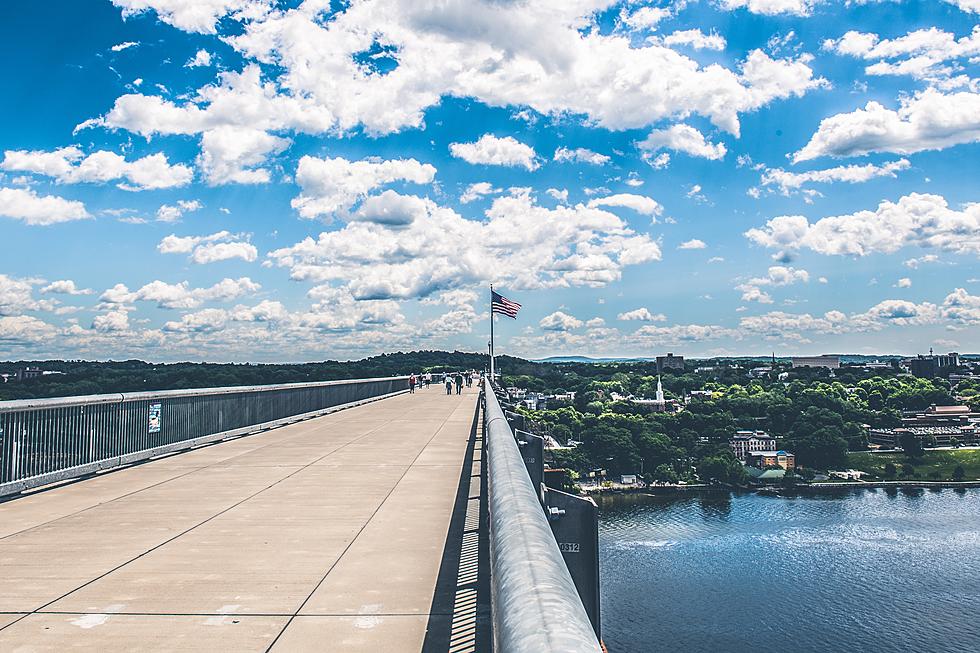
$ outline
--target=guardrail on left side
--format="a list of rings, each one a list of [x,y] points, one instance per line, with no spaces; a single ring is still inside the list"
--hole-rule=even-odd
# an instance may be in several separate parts
[[[38,486],[140,461],[162,454],[271,428],[367,401],[407,391],[409,376],[350,380],[81,396],[0,402],[0,497]]]

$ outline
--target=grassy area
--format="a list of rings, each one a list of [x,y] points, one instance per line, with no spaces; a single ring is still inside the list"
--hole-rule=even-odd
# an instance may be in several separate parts
[[[849,465],[854,469],[867,472],[878,479],[889,480],[951,480],[956,466],[962,466],[965,472],[964,480],[980,480],[980,450],[975,449],[959,450],[927,451],[921,457],[911,460],[901,453],[889,453],[875,454],[864,452],[849,453]],[[893,477],[885,476],[885,466],[891,462],[897,471]],[[911,464],[915,471],[907,477],[902,470],[904,464]]]

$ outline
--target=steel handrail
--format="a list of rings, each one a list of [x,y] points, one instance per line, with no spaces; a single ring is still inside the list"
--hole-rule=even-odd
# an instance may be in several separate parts
[[[22,410],[56,408],[96,404],[119,403],[127,401],[180,398],[229,394],[263,392],[342,385],[380,381],[407,380],[409,375],[401,376],[309,382],[240,386],[228,386],[184,389],[101,394],[0,401],[0,413]]]
[[[490,383],[485,383],[484,420],[488,467],[487,474],[490,527],[491,591],[494,650],[507,653],[600,653],[602,649],[565,563],[526,468],[513,434]]]

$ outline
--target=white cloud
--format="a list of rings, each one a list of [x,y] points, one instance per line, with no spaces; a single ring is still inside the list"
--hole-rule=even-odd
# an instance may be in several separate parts
[[[718,51],[722,51],[726,48],[727,43],[724,37],[716,33],[706,34],[699,29],[691,29],[687,30],[677,31],[665,36],[660,40],[664,45],[671,46],[687,46],[697,50],[705,49]]]
[[[766,277],[757,277],[735,287],[743,293],[741,299],[745,301],[753,301],[766,304],[773,303],[772,297],[760,287],[767,286],[779,287],[792,285],[801,282],[806,284],[809,280],[809,274],[806,270],[783,266],[772,266],[768,269]]]
[[[58,280],[50,283],[41,288],[40,293],[65,294],[74,296],[94,294],[94,291],[90,289],[78,288],[73,280]]]
[[[27,172],[52,177],[60,183],[103,183],[116,180],[124,180],[118,186],[125,190],[141,190],[179,187],[190,183],[193,177],[193,171],[190,167],[179,164],[170,165],[165,154],[156,153],[127,163],[124,157],[109,151],[98,151],[86,156],[75,145],[51,151],[6,150],[0,169],[10,171]]]
[[[579,148],[571,149],[563,147],[558,147],[554,154],[554,160],[563,162],[567,161],[574,162],[585,163],[593,165],[604,165],[612,159],[609,156],[601,154],[585,148]]]
[[[417,219],[424,218],[428,210],[428,206],[425,201],[417,197],[408,195],[402,195],[390,190],[386,190],[381,195],[367,198],[362,204],[358,211],[354,214],[353,219],[385,225],[391,228],[408,225]]]
[[[164,222],[170,223],[178,221],[185,213],[199,210],[204,206],[197,200],[178,200],[175,205],[161,205],[157,211],[157,221]]]
[[[29,310],[37,310],[43,307],[33,298],[33,284],[31,279],[16,279],[0,273],[0,315],[17,315]]]
[[[104,292],[100,298],[103,305],[114,309],[116,305],[129,305],[139,301],[155,302],[159,308],[170,309],[188,309],[195,308],[206,302],[215,301],[229,301],[250,293],[256,292],[262,287],[247,277],[236,279],[226,278],[208,288],[191,288],[187,281],[173,284],[157,280],[149,283],[132,292],[123,284],[118,284]]]
[[[111,46],[110,50],[114,52],[119,52],[139,45],[138,42],[127,41]]]
[[[687,325],[658,326],[647,325],[640,328],[633,334],[632,338],[636,338],[651,345],[658,344],[684,343],[697,342],[736,336],[736,332],[732,329],[716,325],[685,324]]]
[[[749,230],[745,235],[750,241],[768,248],[793,251],[806,248],[825,255],[850,255],[863,256],[873,253],[891,253],[908,246],[942,250],[955,253],[980,255],[980,204],[968,204],[960,211],[949,208],[945,199],[937,195],[911,193],[895,203],[885,200],[873,211],[861,211],[852,214],[823,218],[812,224],[804,216],[779,216],[768,221],[764,227]]]
[[[717,0],[721,9],[732,10],[743,8],[752,13],[771,16],[785,14],[800,16],[809,16],[813,9],[822,0]]]
[[[57,329],[49,324],[32,316],[20,315],[5,317],[0,317],[0,344],[18,346],[28,346],[54,338],[57,334]]]
[[[622,267],[660,259],[660,247],[646,235],[634,233],[622,219],[607,211],[582,205],[547,208],[536,205],[527,191],[495,198],[483,221],[469,220],[427,199],[415,198],[412,221],[391,225],[376,221],[354,220],[340,228],[269,253],[272,264],[289,268],[293,279],[343,283],[355,299],[406,299],[469,286],[491,278],[514,289],[569,287],[600,287],[620,278]]]
[[[500,138],[488,133],[473,143],[451,143],[449,147],[452,156],[462,159],[471,164],[510,166],[516,166],[523,167],[530,171],[538,168],[537,156],[533,148],[509,136]]]
[[[231,183],[252,184],[269,182],[270,177],[269,170],[255,167],[263,163],[270,154],[278,154],[291,145],[291,140],[274,136],[260,130],[237,127],[225,126],[215,128],[204,132],[201,139],[201,153],[198,158],[198,164],[210,185],[221,185]]]
[[[95,331],[102,333],[107,333],[124,332],[129,330],[129,316],[127,311],[120,309],[116,309],[97,315],[93,318],[92,327]]]
[[[477,182],[469,185],[460,197],[460,202],[465,204],[479,199],[487,195],[499,193],[500,189],[494,188],[489,182]]]
[[[910,278],[904,277],[898,280],[895,285],[899,288],[908,288],[912,286],[912,282]]]
[[[930,150],[939,150],[956,145],[980,141],[980,94],[968,92],[944,94],[934,89],[928,89],[913,96],[901,99],[899,109],[893,111],[874,101],[868,102],[864,109],[858,109],[850,113],[842,113],[823,120],[807,145],[793,155],[794,162],[806,161],[822,156],[842,157],[863,155],[876,152],[907,154]]]
[[[832,183],[836,182],[861,183],[877,178],[885,177],[896,178],[898,172],[906,170],[912,165],[906,158],[879,165],[872,164],[839,166],[832,168],[796,173],[778,169],[762,168],[761,182],[762,186],[777,188],[781,194],[788,196],[810,183]]]
[[[210,67],[212,64],[212,55],[207,50],[199,49],[196,53],[194,57],[185,64],[185,67]]]
[[[643,215],[654,217],[658,216],[663,212],[663,207],[656,201],[649,197],[635,194],[623,193],[600,198],[595,198],[589,201],[588,206],[593,208],[605,206],[608,207],[622,207],[629,208]]]
[[[705,242],[701,240],[697,239],[692,239],[681,243],[677,249],[686,250],[705,249],[707,246]]]
[[[23,221],[26,225],[43,226],[76,220],[86,219],[91,217],[82,202],[74,200],[69,200],[53,195],[40,196],[31,189],[7,188],[0,188],[0,216]]]
[[[686,153],[692,156],[704,158],[711,160],[719,160],[725,157],[727,149],[723,143],[709,143],[700,131],[688,125],[678,124],[666,129],[652,131],[645,140],[638,143],[640,150],[651,156],[662,149],[669,149]]]
[[[181,106],[158,97],[135,94],[121,96],[105,117],[83,124],[122,127],[145,134],[154,132],[195,133],[224,124],[267,130],[297,129],[314,132],[346,132],[362,126],[369,134],[384,134],[422,126],[425,111],[447,97],[470,98],[491,106],[518,107],[546,115],[581,115],[588,123],[612,129],[640,128],[664,120],[696,114],[706,117],[720,128],[737,135],[740,113],[754,111],[776,99],[799,96],[825,83],[814,77],[808,58],[774,59],[757,49],[731,69],[717,63],[704,65],[656,42],[636,47],[629,35],[595,29],[600,9],[608,7],[607,0],[588,0],[564,3],[473,3],[463,0],[431,3],[368,0],[351,4],[324,21],[319,3],[265,11],[266,4],[244,0],[113,0],[130,14],[156,6],[161,19],[188,31],[213,32],[216,21],[230,11],[233,18],[249,14],[239,34],[223,38],[248,62],[244,73],[224,73],[219,85],[203,87]],[[387,45],[395,69],[382,75],[362,58],[377,42]],[[282,67],[277,81],[263,84],[255,62]],[[638,10],[626,18],[626,22],[651,24],[652,13]]]
[[[192,262],[199,264],[204,264],[233,259],[240,259],[250,263],[257,259],[258,252],[254,245],[250,244],[245,236],[224,231],[220,231],[206,236],[196,236],[178,237],[174,233],[162,239],[157,248],[162,254],[189,254]]]
[[[618,314],[617,319],[623,321],[661,322],[666,320],[666,316],[663,314],[653,314],[649,309],[642,307],[636,309]]]
[[[160,20],[185,31],[213,34],[218,20],[229,15],[236,19],[245,20],[263,15],[269,8],[269,0],[111,0],[114,5],[121,8],[125,18],[152,10],[156,12]]]
[[[550,331],[569,331],[579,328],[583,325],[582,321],[561,311],[557,311],[540,320],[539,324],[540,328]]]
[[[980,52],[980,26],[974,26],[972,33],[959,39],[952,33],[934,27],[916,30],[896,39],[881,39],[877,34],[854,31],[847,32],[839,39],[828,39],[823,44],[823,49],[847,56],[876,61],[865,69],[867,75],[904,75],[929,82],[947,90],[959,86],[970,85],[971,79],[963,73],[963,61],[971,62]]]
[[[349,209],[353,204],[367,196],[373,189],[398,181],[420,184],[431,183],[437,171],[432,165],[420,163],[414,159],[348,161],[344,158],[322,159],[304,155],[299,162],[296,179],[301,189],[300,195],[292,200],[292,205],[302,217],[311,219],[321,215],[329,215],[339,211]]]

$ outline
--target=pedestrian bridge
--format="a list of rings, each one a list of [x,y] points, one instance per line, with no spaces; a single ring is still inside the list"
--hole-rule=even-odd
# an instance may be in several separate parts
[[[545,516],[565,513],[543,504],[493,390],[482,403],[479,388],[450,396],[437,385],[409,394],[402,378],[1,403],[0,547],[0,651],[130,650],[287,651],[598,651],[598,639]]]

